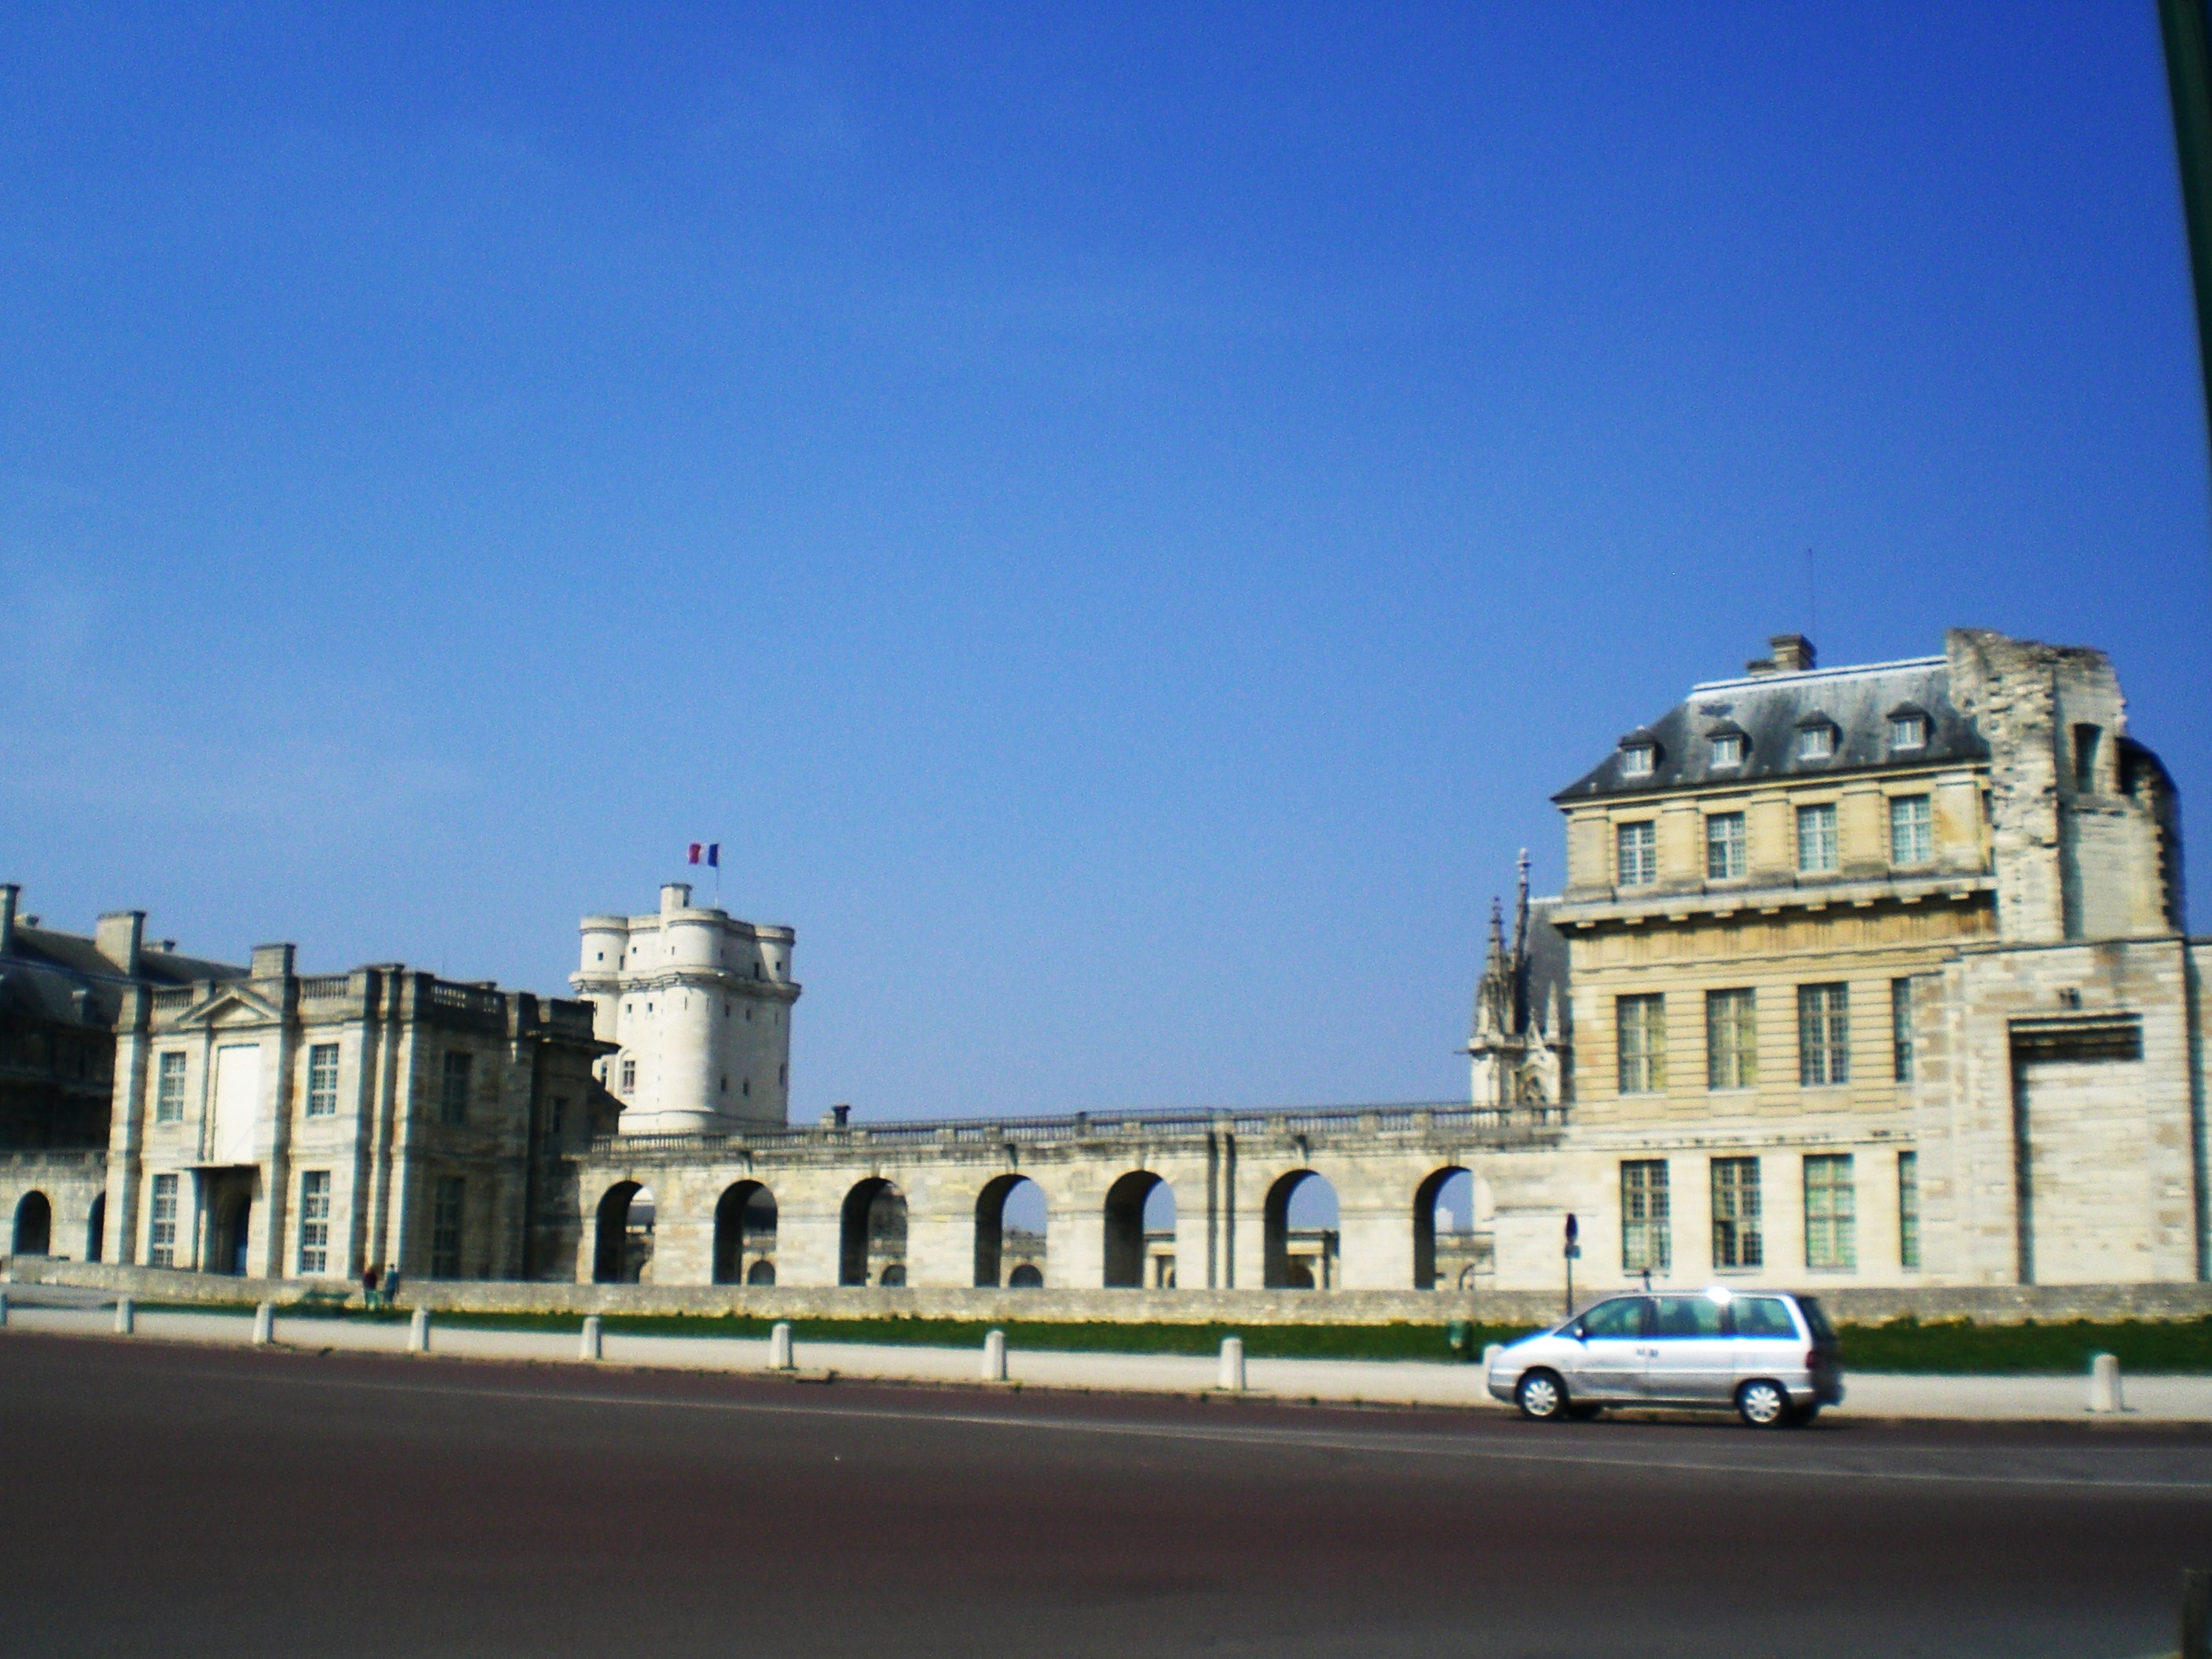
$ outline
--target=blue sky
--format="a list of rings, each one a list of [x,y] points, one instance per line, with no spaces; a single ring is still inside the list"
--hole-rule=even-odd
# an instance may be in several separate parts
[[[54,926],[125,905],[204,952],[291,938],[319,971],[379,959],[560,990],[585,911],[649,907],[690,839],[720,839],[731,908],[799,928],[794,1114],[848,1099],[866,1115],[1453,1097],[1487,906],[1526,844],[1543,887],[1560,871],[1553,792],[1695,680],[1733,672],[1775,629],[1808,628],[1831,663],[1925,653],[1956,623],[2106,647],[2193,811],[2212,801],[2206,440],[2153,7],[1984,5],[865,9],[9,8],[0,18],[0,872]]]

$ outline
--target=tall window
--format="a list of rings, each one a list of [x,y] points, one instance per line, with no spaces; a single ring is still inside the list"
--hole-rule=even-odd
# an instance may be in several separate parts
[[[1711,1161],[1713,1237],[1712,1257],[1714,1267],[1721,1268],[1755,1268],[1763,1266],[1763,1240],[1760,1220],[1759,1160],[1754,1157],[1717,1158]]]
[[[1619,997],[1616,1000],[1618,1089],[1623,1094],[1662,1092],[1665,1087],[1665,1026],[1663,998],[1657,994]]]
[[[160,1054],[155,1110],[156,1121],[181,1121],[184,1106],[187,1057],[182,1051],[167,1051]]]
[[[1741,878],[1747,872],[1746,818],[1742,812],[1710,814],[1705,819],[1707,868],[1708,878],[1716,880]]]
[[[448,1125],[458,1125],[466,1122],[473,1055],[465,1051],[448,1051],[444,1054],[441,1107],[441,1121]]]
[[[173,1266],[176,1237],[179,1179],[175,1174],[162,1174],[154,1176],[149,1245],[149,1261],[150,1266],[165,1267]]]
[[[1623,1268],[1628,1272],[1664,1272],[1671,1266],[1671,1237],[1667,1163],[1663,1160],[1635,1160],[1620,1164]]]
[[[434,1189],[431,1273],[434,1278],[450,1279],[460,1277],[465,1182],[461,1176],[440,1176],[436,1177]]]
[[[1848,986],[1839,983],[1799,987],[1799,1038],[1802,1086],[1812,1087],[1840,1085],[1849,1082],[1849,1049]]]
[[[310,1050],[309,1079],[307,1112],[309,1116],[335,1115],[337,1105],[338,1044],[315,1044]]]
[[[2081,724],[2073,727],[2075,792],[2079,793],[2096,793],[2097,765],[2101,731],[2096,725]]]
[[[326,1271],[330,1225],[331,1177],[329,1171],[307,1171],[301,1174],[299,1270],[301,1274],[321,1274]]]
[[[1648,884],[1656,881],[1656,823],[1650,820],[1621,823],[1617,826],[1617,860],[1619,884],[1625,887]]]
[[[1896,866],[1912,866],[1929,863],[1933,858],[1932,824],[1930,798],[1925,795],[1893,797],[1889,803],[1891,860]]]
[[[1915,1079],[1917,1067],[1911,988],[1913,982],[1908,978],[1899,978],[1891,982],[1891,1005],[1893,1031],[1893,1080],[1899,1082],[1910,1082]]]
[[[1708,1054],[1708,1087],[1714,1090],[1749,1088],[1756,1084],[1756,1028],[1754,993],[1748,988],[1707,992],[1706,1000],[1706,1028]]]
[[[568,1103],[566,1097],[556,1096],[550,1098],[547,1127],[549,1134],[558,1135],[563,1132]]]
[[[1856,1268],[1855,1202],[1852,1155],[1808,1155],[1804,1160],[1805,1215],[1805,1260],[1808,1269],[1849,1269]]]
[[[1899,1247],[1900,1267],[1908,1271],[1917,1271],[1921,1264],[1917,1151],[1904,1151],[1898,1154]]]
[[[1839,868],[1836,810],[1832,803],[1800,807],[1796,812],[1797,840],[1797,870],[1802,873],[1830,873]]]
[[[634,1058],[624,1058],[621,1063],[621,1088],[626,1096],[636,1089],[637,1077],[636,1063]]]

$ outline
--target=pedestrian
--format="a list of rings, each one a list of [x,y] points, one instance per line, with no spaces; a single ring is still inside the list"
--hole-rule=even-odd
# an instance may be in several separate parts
[[[382,1303],[387,1310],[396,1306],[396,1297],[400,1282],[400,1273],[396,1262],[386,1267],[382,1285]]]
[[[371,1262],[363,1271],[362,1283],[365,1311],[374,1312],[379,1307],[380,1265]]]

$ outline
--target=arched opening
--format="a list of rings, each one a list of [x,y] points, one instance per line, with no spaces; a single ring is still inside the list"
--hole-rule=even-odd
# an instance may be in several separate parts
[[[906,1200],[895,1185],[886,1179],[872,1177],[854,1184],[844,1201],[841,1220],[840,1285],[904,1285],[908,1222]],[[896,1279],[886,1277],[892,1267],[898,1269]]]
[[[248,1268],[248,1249],[252,1208],[252,1195],[241,1193],[224,1213],[221,1223],[217,1254],[220,1271],[232,1276],[246,1277]]]
[[[629,1238],[633,1207],[641,1194],[645,1194],[648,1233],[651,1224],[651,1200],[649,1190],[633,1182],[622,1182],[611,1188],[599,1203],[596,1221],[593,1280],[598,1283],[636,1282],[630,1259]]]
[[[1109,1288],[1170,1287],[1174,1284],[1176,1207],[1173,1189],[1164,1179],[1153,1172],[1140,1170],[1125,1174],[1109,1189],[1104,1204],[1104,1285]]]
[[[905,1268],[902,1263],[894,1262],[887,1264],[881,1268],[878,1283],[882,1288],[904,1288],[906,1282]]]
[[[1265,1287],[1282,1289],[1331,1289],[1337,1285],[1340,1235],[1337,1197],[1331,1182],[1309,1169],[1285,1174],[1270,1189],[1264,1206],[1263,1267]]]
[[[988,1182],[978,1196],[975,1217],[974,1283],[980,1287],[1042,1285],[1048,1224],[1048,1206],[1043,1190],[1033,1179],[1010,1173]]]
[[[102,1192],[94,1197],[88,1216],[84,1260],[97,1264],[103,1260],[106,1212],[106,1194]]]
[[[760,1182],[742,1180],[726,1189],[717,1204],[714,1225],[714,1283],[732,1285],[774,1282],[773,1259],[776,1244],[777,1206],[772,1192]],[[766,1266],[769,1276],[764,1282],[752,1276],[755,1269]]]
[[[25,1255],[46,1255],[51,1249],[52,1207],[45,1194],[34,1190],[25,1194],[17,1206],[14,1219],[12,1254]]]
[[[1419,1185],[1413,1198],[1413,1289],[1427,1291],[1457,1275],[1439,1267],[1439,1237],[1447,1242],[1444,1254],[1465,1258],[1469,1255],[1473,1230],[1473,1178],[1468,1171],[1455,1165],[1432,1171]]]
[[[1042,1272],[1036,1266],[1025,1263],[1014,1267],[1007,1279],[1008,1288],[1042,1288],[1045,1282]]]
[[[763,1259],[754,1261],[747,1271],[745,1281],[748,1285],[773,1286],[776,1282],[776,1269],[773,1260]]]

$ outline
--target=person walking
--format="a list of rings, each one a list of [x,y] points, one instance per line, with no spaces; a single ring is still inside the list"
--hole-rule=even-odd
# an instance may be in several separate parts
[[[400,1282],[400,1273],[396,1261],[385,1267],[382,1285],[382,1302],[385,1308],[388,1310],[396,1306],[396,1297]]]
[[[378,1264],[372,1263],[365,1267],[362,1278],[362,1285],[365,1310],[370,1312],[377,1311],[380,1304],[379,1289],[380,1268]]]

